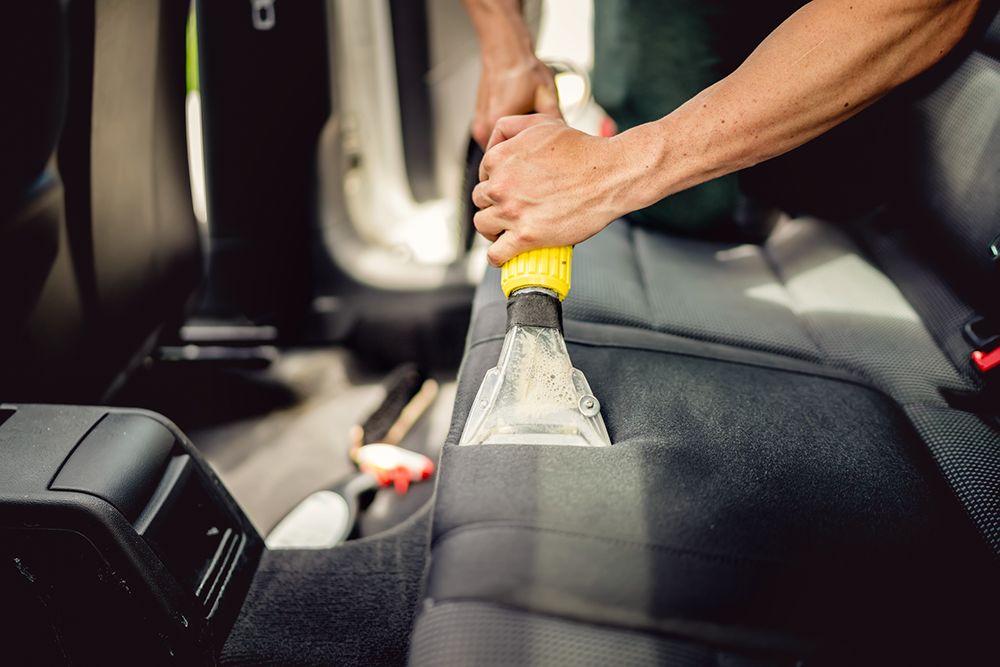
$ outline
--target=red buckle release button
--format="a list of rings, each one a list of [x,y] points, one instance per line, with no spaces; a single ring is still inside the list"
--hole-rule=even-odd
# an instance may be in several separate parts
[[[1000,364],[1000,346],[988,352],[984,352],[980,350],[976,350],[971,353],[971,359],[980,372],[986,373]]]

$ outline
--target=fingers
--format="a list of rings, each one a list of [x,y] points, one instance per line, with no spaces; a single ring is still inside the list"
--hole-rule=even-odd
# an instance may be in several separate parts
[[[473,190],[471,197],[476,207],[480,209],[473,217],[474,226],[479,233],[490,241],[495,242],[505,231],[505,226],[501,220],[497,202],[489,193],[493,185],[489,180],[480,182]]]
[[[487,251],[487,257],[490,264],[496,267],[502,266],[505,262],[519,254],[524,250],[523,245],[514,234],[501,234],[492,244]]]
[[[480,182],[486,182],[489,178],[489,173],[493,164],[497,157],[495,152],[491,152],[486,152],[480,163],[478,176]]]
[[[529,128],[546,123],[562,123],[561,118],[542,114],[527,114],[529,115],[507,116],[500,118],[496,123],[487,145],[484,157],[480,164],[479,173],[480,181],[488,180],[491,168],[500,156],[500,144],[514,137]]]
[[[502,225],[498,218],[496,211],[492,208],[487,208],[477,212],[474,216],[473,221],[477,231],[491,242],[495,242],[502,234],[504,230]]]
[[[561,111],[559,105],[557,90],[553,79],[548,82],[548,85],[541,85],[536,88],[534,100],[534,108],[538,113],[551,116],[562,117]]]
[[[471,194],[471,198],[473,202],[478,209],[484,209],[488,207],[496,205],[497,202],[491,198],[488,191],[489,187],[489,181],[483,181],[476,185]]]

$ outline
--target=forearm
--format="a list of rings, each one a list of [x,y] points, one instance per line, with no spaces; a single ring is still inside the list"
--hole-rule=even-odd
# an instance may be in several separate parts
[[[762,42],[738,69],[659,121],[634,128],[615,139],[630,157],[631,184],[625,198],[630,211],[642,207],[681,190],[758,163],[791,150],[849,118],[936,62],[959,41],[974,16],[979,0],[814,0],[789,18]]]
[[[462,0],[476,32],[484,61],[499,61],[508,63],[533,55],[533,47],[530,33],[522,14],[521,0]]]
[[[552,72],[535,56],[531,34],[522,13],[521,0],[463,0],[479,39],[481,55],[481,68],[476,103],[476,109],[471,128],[472,136],[479,145],[485,147],[498,119],[504,116],[535,112],[559,116],[558,97]]]

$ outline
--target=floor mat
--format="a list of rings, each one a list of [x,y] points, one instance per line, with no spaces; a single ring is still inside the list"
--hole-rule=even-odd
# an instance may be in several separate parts
[[[220,664],[243,665],[276,664],[287,665],[405,665],[414,615],[419,598],[427,550],[430,515],[428,506],[403,524],[378,537],[352,541],[329,550],[271,551],[265,553],[243,608],[220,655]]]

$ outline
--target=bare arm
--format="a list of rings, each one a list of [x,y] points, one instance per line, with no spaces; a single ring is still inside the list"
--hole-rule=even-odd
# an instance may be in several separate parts
[[[639,130],[631,141],[654,140],[659,152],[650,169],[662,168],[664,176],[650,180],[650,189],[638,193],[637,205],[645,205],[697,183],[762,162],[799,146],[861,111],[895,88],[934,64],[964,36],[978,6],[978,0],[816,0],[801,8],[766,38],[734,73],[704,91],[665,118]]]
[[[547,67],[535,56],[531,36],[521,11],[521,0],[462,0],[478,37],[481,55],[481,69],[475,116],[472,128],[473,138],[485,147],[496,122],[500,117],[537,111],[545,114],[560,115],[553,76]]]
[[[489,258],[495,265],[532,247],[570,244],[585,240],[621,215],[705,181],[753,165],[791,150],[837,125],[938,61],[965,34],[979,4],[978,0],[812,0],[773,31],[735,72],[714,84],[659,121],[636,127],[610,140],[582,135],[553,120],[519,116],[500,120],[494,132],[474,198],[481,210],[476,225],[484,235],[495,240]]]

